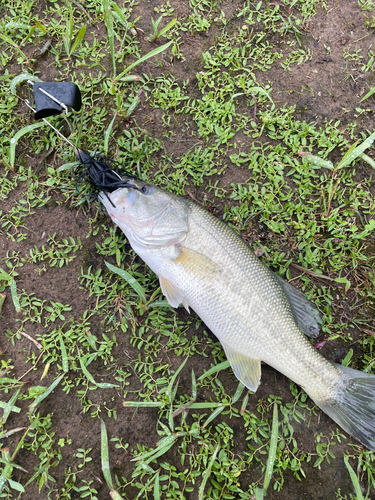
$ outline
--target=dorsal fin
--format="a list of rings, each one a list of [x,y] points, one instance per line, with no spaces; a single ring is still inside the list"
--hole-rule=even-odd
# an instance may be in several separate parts
[[[319,335],[322,322],[320,313],[314,304],[308,300],[304,294],[299,290],[291,285],[282,278],[276,274],[274,274],[282,287],[284,292],[288,298],[292,311],[294,317],[297,325],[304,334],[310,337],[314,338]]]

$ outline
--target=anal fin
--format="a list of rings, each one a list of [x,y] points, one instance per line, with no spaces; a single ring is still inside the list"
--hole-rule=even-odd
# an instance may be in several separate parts
[[[244,384],[250,391],[256,392],[259,385],[261,375],[261,371],[260,360],[248,357],[234,350],[230,347],[224,344],[222,344],[223,347],[228,360],[234,373],[238,380]]]

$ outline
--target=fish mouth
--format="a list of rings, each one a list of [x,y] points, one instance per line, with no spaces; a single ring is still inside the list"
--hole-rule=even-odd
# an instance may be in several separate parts
[[[105,207],[108,208],[108,201],[113,209],[120,209],[124,213],[126,212],[126,208],[134,205],[138,198],[138,190],[134,189],[129,184],[129,187],[122,187],[110,193],[104,190],[99,193],[98,197]]]
[[[108,214],[115,224],[119,225],[129,222],[129,210],[137,203],[139,196],[139,191],[131,188],[120,188],[110,194],[106,191],[101,191],[98,197],[104,206]]]

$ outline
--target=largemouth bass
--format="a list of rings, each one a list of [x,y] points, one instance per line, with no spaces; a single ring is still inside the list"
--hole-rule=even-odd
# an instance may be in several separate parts
[[[193,202],[174,195],[137,179],[129,179],[127,188],[118,189],[112,193],[101,193],[100,198],[112,220],[125,234],[134,250],[159,278],[162,291],[171,306],[184,305],[187,310],[191,307],[220,341],[236,377],[250,390],[256,391],[260,381],[262,361],[273,367],[303,388],[315,403],[349,434],[370,449],[375,449],[375,376],[333,363],[323,358],[304,336],[317,334],[319,330],[319,313],[303,294],[283,280],[263,264],[241,238],[227,225]]]

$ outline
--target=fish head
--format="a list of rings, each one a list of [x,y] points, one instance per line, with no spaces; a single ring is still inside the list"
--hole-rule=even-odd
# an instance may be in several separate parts
[[[128,187],[120,188],[110,193],[101,192],[99,197],[113,221],[125,233],[133,247],[158,248],[181,242],[184,238],[188,230],[188,220],[190,209],[185,200],[153,185],[137,179],[129,179]]]

